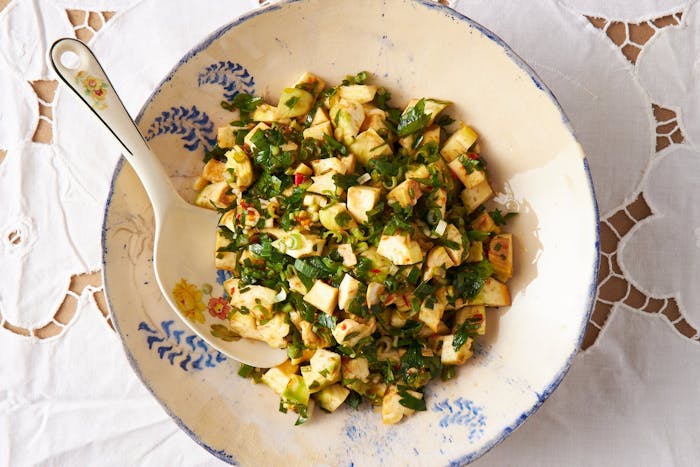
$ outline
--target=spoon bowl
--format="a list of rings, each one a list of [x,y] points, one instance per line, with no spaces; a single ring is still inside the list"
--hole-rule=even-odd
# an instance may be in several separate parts
[[[62,81],[73,91],[124,148],[125,157],[135,170],[142,182],[153,206],[155,221],[154,260],[153,265],[156,278],[162,293],[171,307],[190,328],[215,349],[240,362],[259,368],[268,368],[282,363],[287,357],[286,350],[272,348],[264,342],[247,339],[218,338],[212,335],[212,325],[221,324],[221,320],[213,318],[205,311],[205,296],[218,297],[223,295],[222,286],[216,282],[215,253],[215,232],[220,217],[216,212],[186,203],[178,194],[157,158],[148,145],[124,107],[101,66],[88,47],[77,39],[65,38],[56,41],[51,47],[49,60]]]

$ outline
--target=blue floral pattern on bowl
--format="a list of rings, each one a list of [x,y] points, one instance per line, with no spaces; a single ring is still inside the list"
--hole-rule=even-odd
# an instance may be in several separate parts
[[[211,64],[206,67],[199,73],[197,81],[200,87],[207,84],[217,84],[222,86],[224,90],[224,98],[231,101],[238,93],[254,94],[255,90],[255,83],[254,78],[244,66],[230,61],[220,61]]]
[[[168,362],[171,366],[177,364],[183,371],[199,370],[215,367],[227,359],[224,355],[208,346],[205,341],[193,333],[177,328],[174,320],[166,320],[157,325],[150,325],[144,321],[139,324],[138,330],[144,333],[146,343],[149,349],[155,351],[160,359]]]
[[[446,428],[452,425],[459,425],[468,428],[468,438],[470,442],[477,441],[483,435],[487,420],[483,407],[478,406],[472,401],[459,397],[451,401],[446,399],[434,404],[432,410],[435,412],[444,414],[439,422],[439,427]]]
[[[145,134],[146,141],[150,141],[157,136],[164,134],[172,134],[179,135],[184,143],[183,147],[189,151],[195,151],[202,145],[204,150],[208,150],[216,144],[216,138],[214,124],[207,113],[199,110],[195,104],[189,107],[179,106],[174,106],[167,110],[162,111],[160,115],[155,118]]]

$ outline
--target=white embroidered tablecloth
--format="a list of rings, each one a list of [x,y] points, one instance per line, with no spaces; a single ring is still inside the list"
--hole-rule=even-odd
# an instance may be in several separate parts
[[[700,366],[700,198],[700,5],[691,0],[453,0],[449,4],[497,33],[536,70],[558,97],[588,155],[601,213],[602,256],[598,297],[581,352],[561,386],[529,421],[474,465],[480,466],[620,466],[697,465],[700,454],[700,406],[697,402]],[[46,62],[47,47],[58,37],[73,36],[90,42],[133,116],[173,63],[208,33],[258,5],[258,0],[0,0],[0,359],[0,465],[211,465],[219,463],[175,425],[133,374],[106,313],[100,282],[100,241],[103,210],[118,149],[104,134],[85,134],[77,114],[82,111],[58,82]]]

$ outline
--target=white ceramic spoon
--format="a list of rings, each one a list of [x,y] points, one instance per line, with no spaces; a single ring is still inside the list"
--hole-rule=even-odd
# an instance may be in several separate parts
[[[55,71],[63,81],[83,102],[124,148],[124,155],[139,177],[152,203],[155,217],[154,268],[158,284],[167,301],[184,322],[196,333],[215,348],[233,359],[257,367],[266,368],[281,364],[286,359],[286,351],[272,348],[263,342],[247,339],[228,342],[212,336],[210,332],[210,325],[216,323],[204,309],[205,323],[194,322],[186,317],[178,307],[173,295],[174,286],[184,277],[191,284],[200,285],[213,282],[215,275],[214,259],[215,243],[215,231],[219,217],[216,212],[190,205],[179,196],[159,161],[148,145],[124,107],[101,66],[88,47],[76,39],[64,38],[55,42],[50,51],[50,60]],[[87,87],[85,81],[88,76],[92,80]]]

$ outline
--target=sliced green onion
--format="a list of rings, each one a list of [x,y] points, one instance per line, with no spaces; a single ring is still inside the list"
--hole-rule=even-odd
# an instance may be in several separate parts
[[[292,233],[287,236],[284,243],[287,249],[294,250],[299,248],[303,242],[300,233]]]
[[[435,231],[438,235],[442,236],[445,232],[447,227],[447,223],[443,220],[440,220],[437,225],[435,229]]]
[[[358,184],[364,184],[371,180],[372,178],[370,174],[369,173],[365,173],[358,178],[357,181]]]
[[[280,291],[275,297],[273,301],[273,303],[279,303],[284,301],[287,297],[287,292],[283,289],[280,290]]]

